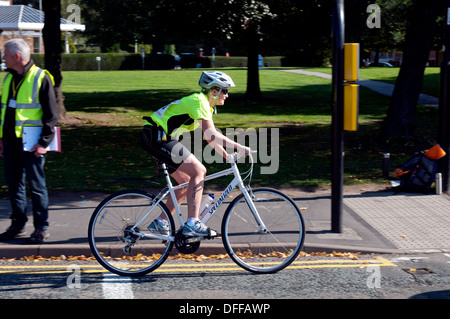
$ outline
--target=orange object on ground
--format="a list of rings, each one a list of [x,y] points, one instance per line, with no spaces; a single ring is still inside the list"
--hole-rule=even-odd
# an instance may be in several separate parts
[[[441,148],[439,144],[436,144],[431,148],[425,151],[424,156],[428,158],[429,159],[436,160],[446,155],[446,152]]]

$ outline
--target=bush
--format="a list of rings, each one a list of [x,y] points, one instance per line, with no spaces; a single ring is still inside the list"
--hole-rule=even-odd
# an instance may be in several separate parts
[[[152,55],[147,55],[145,59],[145,69],[150,70],[165,70],[174,69],[175,65],[175,59],[173,55],[167,54],[150,54]],[[141,59],[141,65],[142,63],[142,57],[140,57]],[[142,65],[141,68],[142,70]]]
[[[142,58],[140,54],[120,53],[82,53],[78,54],[62,54],[62,71],[89,71],[98,70],[98,64],[97,57],[101,57],[100,66],[100,70],[138,70],[142,69]],[[167,54],[151,54],[145,56],[145,70],[167,70],[175,68],[175,59],[173,55]],[[201,57],[194,55],[181,55],[180,60],[180,64],[181,68],[195,68],[199,66],[202,68],[212,68],[212,57]],[[235,57],[215,56],[215,68],[233,67],[238,68],[247,67],[247,57]],[[264,67],[281,67],[285,65],[282,63],[283,57],[276,56],[274,57],[263,57]],[[45,67],[44,54],[31,54],[34,61],[39,67]]]
[[[100,57],[100,70],[133,70],[142,69],[142,58],[140,54],[116,53],[84,53],[82,54],[64,54],[61,56],[62,64],[62,69],[65,71],[89,71],[98,70],[98,64],[97,57]],[[171,55],[146,55],[145,60],[145,69],[156,69],[160,70],[165,69],[174,69],[174,57]],[[45,66],[44,58],[44,54],[32,54],[32,58],[37,65],[41,67]]]
[[[61,54],[62,69],[65,71],[87,71],[98,70],[98,64],[97,57],[101,57],[100,64],[100,70],[130,70],[142,68],[141,56],[138,54],[105,53],[104,53],[85,53],[81,54]],[[41,67],[45,66],[44,58],[44,54],[32,54],[32,58],[37,65]]]
[[[233,57],[219,56],[215,56],[215,67],[217,68],[230,67],[247,67],[247,57]],[[212,56],[210,59],[212,60]]]
[[[232,57],[220,56],[216,56],[215,59],[215,67],[217,68],[230,67],[239,67],[237,68],[247,67],[247,57]],[[263,57],[263,66],[266,67],[281,67],[283,66],[281,62],[283,57],[279,56],[275,56],[273,57]],[[212,60],[212,57],[209,58]]]
[[[195,55],[180,55],[180,64],[181,68],[196,68],[199,66],[202,68],[210,68],[211,66],[211,60],[207,57],[202,57]]]

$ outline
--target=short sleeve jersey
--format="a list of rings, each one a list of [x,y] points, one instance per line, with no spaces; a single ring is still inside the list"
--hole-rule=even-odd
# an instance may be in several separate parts
[[[152,114],[150,116],[154,122],[160,126],[168,135],[173,137],[181,134],[186,131],[192,131],[199,127],[199,123],[198,120],[203,119],[208,120],[212,119],[212,109],[209,104],[207,96],[203,93],[196,93],[178,100],[177,100],[161,108]]]

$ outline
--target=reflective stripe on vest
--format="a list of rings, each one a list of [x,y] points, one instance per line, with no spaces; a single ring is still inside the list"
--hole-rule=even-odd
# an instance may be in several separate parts
[[[48,72],[33,65],[28,72],[17,93],[16,99],[15,132],[18,138],[22,137],[22,130],[23,126],[43,126],[42,119],[43,112],[38,98],[38,94],[44,77],[46,73],[49,74],[53,82],[52,76]],[[3,86],[3,91],[4,93],[1,99],[1,107],[2,111],[0,123],[0,138],[3,136],[3,126],[5,113],[9,97],[9,91],[12,79],[12,75],[8,74],[5,78]]]

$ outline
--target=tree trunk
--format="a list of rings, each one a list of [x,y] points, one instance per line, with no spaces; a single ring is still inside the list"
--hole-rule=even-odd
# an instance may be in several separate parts
[[[418,0],[413,6],[408,22],[403,60],[390,103],[385,122],[384,130],[386,137],[413,137],[415,130],[415,117],[416,107],[423,83],[424,72],[433,42],[437,18],[441,7],[442,0]]]
[[[45,16],[43,32],[43,36],[45,52],[45,68],[53,75],[55,82],[55,90],[60,120],[66,118],[66,110],[64,104],[64,99],[62,91],[62,82],[61,49],[61,44],[60,15],[61,7],[60,0],[45,0],[43,3],[43,9]]]
[[[259,74],[258,60],[259,48],[259,40],[256,28],[252,23],[247,30],[247,43],[248,47],[247,50],[248,54],[248,58],[247,65],[248,63],[247,79],[247,84],[246,99],[250,101],[257,101],[262,98],[262,94],[260,89]]]

